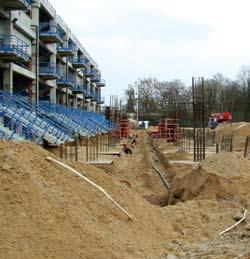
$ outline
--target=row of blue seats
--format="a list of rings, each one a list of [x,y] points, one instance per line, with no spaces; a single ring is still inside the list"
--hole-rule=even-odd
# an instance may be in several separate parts
[[[105,120],[104,116],[98,114],[72,108],[65,107],[65,106],[42,101],[38,104],[30,102],[27,97],[11,94],[1,91],[0,92],[0,116],[3,122],[3,126],[8,128],[13,133],[7,138],[14,139],[17,135],[34,142],[41,144],[47,141],[48,143],[58,145],[67,141],[72,141],[74,137],[79,135],[85,137],[89,137],[103,133],[107,133],[110,129],[109,121]]]

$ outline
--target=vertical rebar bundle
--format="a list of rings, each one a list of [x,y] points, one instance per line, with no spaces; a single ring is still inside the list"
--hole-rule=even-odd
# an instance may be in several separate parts
[[[204,78],[198,78],[198,79],[193,77],[192,79],[192,83],[193,105],[193,131],[194,133],[193,138],[194,144],[194,160],[195,162],[204,160],[205,159],[206,151],[206,143],[205,130],[206,126],[205,111],[205,103],[204,82]]]

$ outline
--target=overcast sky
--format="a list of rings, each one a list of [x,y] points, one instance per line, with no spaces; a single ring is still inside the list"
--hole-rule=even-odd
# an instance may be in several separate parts
[[[83,44],[92,57],[96,60],[102,72],[103,77],[107,82],[107,86],[103,90],[103,94],[108,100],[111,93],[122,95],[128,84],[132,83],[139,78],[150,76],[163,80],[181,79],[186,85],[190,84],[192,76],[201,76],[210,77],[217,72],[221,72],[226,76],[234,78],[241,65],[250,65],[250,0],[244,0],[110,0],[50,0],[53,6]]]

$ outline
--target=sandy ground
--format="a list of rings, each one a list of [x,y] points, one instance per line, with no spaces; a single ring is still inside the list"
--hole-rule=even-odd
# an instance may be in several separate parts
[[[216,164],[222,163],[225,158],[214,158],[213,162],[205,161],[201,168],[184,165],[167,166],[157,157],[145,134],[140,134],[139,140],[131,155],[122,154],[121,158],[116,158],[113,165],[98,167],[72,162],[72,166],[104,188],[126,209],[133,215],[133,219],[129,220],[100,193],[88,184],[64,169],[46,160],[46,156],[52,154],[30,143],[0,142],[0,258],[8,259],[25,258],[124,258],[130,259],[151,258],[167,258],[167,255],[174,255],[178,258],[250,258],[249,238],[250,234],[245,228],[250,222],[249,215],[246,221],[229,233],[222,239],[218,233],[236,222],[232,217],[246,209],[250,209],[249,202],[249,176],[246,170],[241,174],[240,169],[229,176],[216,169]],[[166,189],[155,170],[151,166],[152,160],[170,184],[170,190]],[[243,161],[243,167],[249,166],[248,161]],[[232,196],[233,190],[237,190],[237,196]],[[214,167],[209,167],[214,162]]]

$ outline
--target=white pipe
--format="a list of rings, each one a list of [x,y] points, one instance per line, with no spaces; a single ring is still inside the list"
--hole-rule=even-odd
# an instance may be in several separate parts
[[[132,219],[132,216],[122,207],[106,192],[103,188],[92,181],[86,177],[84,176],[74,169],[66,164],[59,161],[51,157],[47,157],[46,159],[60,165],[61,166],[67,169],[84,180],[97,189],[101,192],[117,207],[124,213],[128,216],[129,219]]]
[[[233,225],[225,230],[219,233],[219,235],[222,235],[227,232],[234,228],[246,219],[247,209],[246,211],[245,209],[243,218]]]

